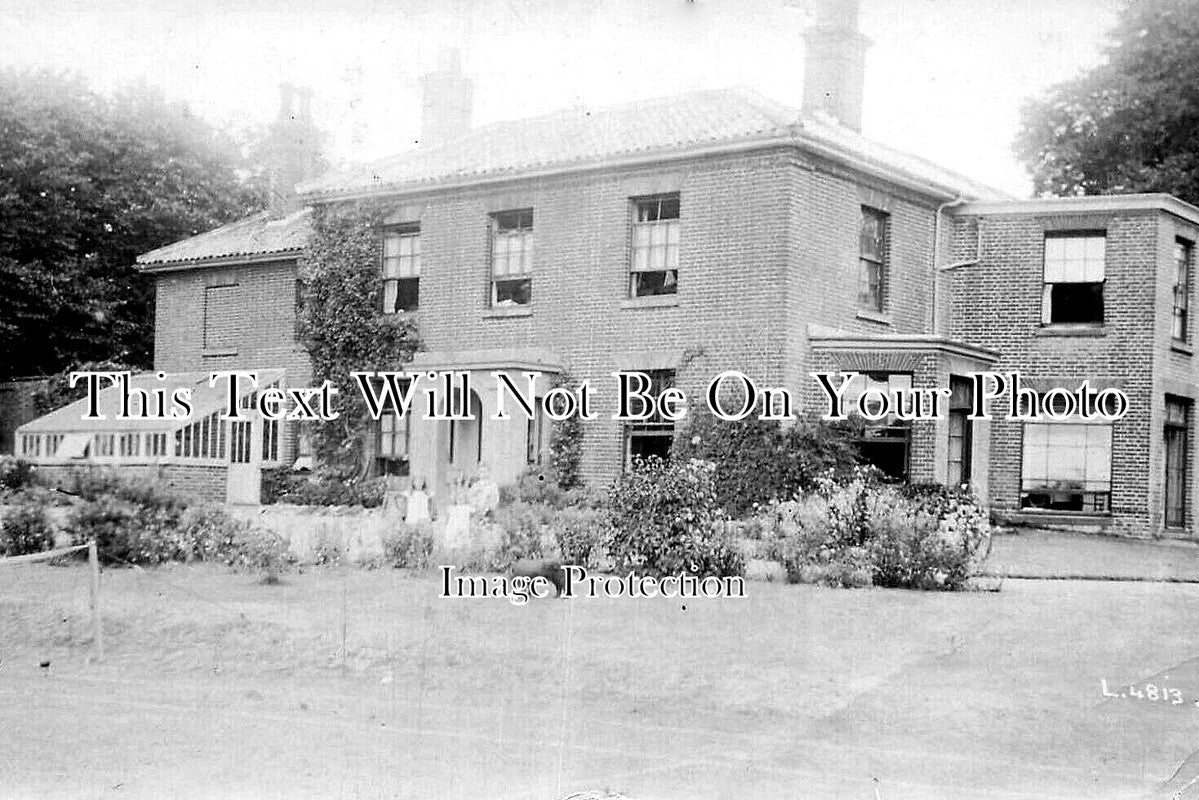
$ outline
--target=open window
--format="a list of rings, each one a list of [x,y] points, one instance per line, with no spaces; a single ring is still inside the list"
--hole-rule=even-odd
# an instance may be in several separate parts
[[[1047,233],[1044,242],[1044,278],[1042,320],[1044,325],[1102,325],[1104,321],[1104,296],[1106,235],[1102,232]]]
[[[385,314],[417,311],[419,307],[419,288],[421,268],[421,252],[420,225],[413,223],[385,230],[383,237],[382,267],[383,281],[383,310]]]
[[[526,306],[530,304],[533,266],[533,209],[495,213],[492,217],[492,242],[491,261],[492,265],[491,304],[495,307]]]
[[[677,294],[680,244],[680,199],[678,193],[634,200],[634,219],[629,293],[631,297]]]

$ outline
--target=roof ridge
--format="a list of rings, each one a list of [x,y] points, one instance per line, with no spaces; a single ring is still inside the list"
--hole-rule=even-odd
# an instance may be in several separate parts
[[[489,136],[505,133],[507,129],[566,121],[573,123],[589,120],[596,121],[634,111],[647,114],[666,109],[685,100],[702,98],[710,100],[726,97],[735,97],[765,116],[777,127],[788,127],[796,122],[799,114],[797,110],[770,98],[743,84],[725,87],[707,88],[624,101],[606,105],[565,107],[534,115],[494,121],[479,126],[458,137],[436,146],[409,149],[384,157],[352,165],[339,173],[345,177],[372,177],[393,167],[415,159],[434,159],[440,155],[458,150],[471,141],[485,140]],[[319,193],[333,175],[304,182],[296,188],[301,194]]]

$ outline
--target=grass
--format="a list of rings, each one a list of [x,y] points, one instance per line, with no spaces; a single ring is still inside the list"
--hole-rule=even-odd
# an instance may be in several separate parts
[[[1100,687],[1169,673],[1170,683],[1199,700],[1198,586],[1179,584],[1006,581],[1002,592],[948,594],[750,584],[744,601],[550,600],[517,607],[498,600],[441,600],[434,574],[321,568],[286,576],[279,586],[205,565],[105,571],[102,588],[107,659],[89,665],[85,570],[38,565],[0,574],[0,783],[12,796],[231,797],[560,797],[576,789],[609,787],[643,798],[842,797],[1142,797],[1194,752],[1198,708],[1101,697]]]

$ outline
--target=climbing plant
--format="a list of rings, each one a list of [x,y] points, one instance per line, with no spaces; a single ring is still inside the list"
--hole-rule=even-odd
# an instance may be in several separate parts
[[[316,206],[313,213],[313,231],[300,272],[301,288],[300,337],[310,356],[316,384],[328,379],[339,390],[334,407],[341,417],[319,424],[315,451],[322,466],[345,478],[360,473],[365,469],[368,437],[374,426],[350,372],[402,369],[419,347],[418,333],[411,317],[405,314],[385,315],[382,310],[380,262],[380,227],[389,209],[379,201],[358,201]]]
[[[550,463],[559,486],[564,489],[571,489],[582,485],[580,470],[583,434],[581,421],[577,415],[553,424],[550,440]],[[564,371],[557,375],[554,381],[555,388],[563,386],[576,388],[576,383],[568,372]]]

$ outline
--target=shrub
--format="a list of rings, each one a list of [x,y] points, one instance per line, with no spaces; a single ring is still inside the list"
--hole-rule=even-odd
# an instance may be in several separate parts
[[[53,548],[54,542],[53,529],[46,511],[46,500],[43,493],[26,490],[15,497],[12,507],[0,518],[0,556],[16,556],[47,551]]]
[[[347,547],[341,537],[330,534],[328,527],[322,526],[319,530],[314,543],[311,556],[311,564],[318,565],[339,566],[347,559]]]
[[[132,503],[112,496],[105,495],[83,502],[72,509],[67,518],[67,528],[74,544],[83,544],[94,539],[97,544],[98,556],[103,563],[138,563],[138,541],[143,527],[139,524],[139,508]]]
[[[990,529],[985,511],[970,494],[952,490],[885,485],[860,472],[846,483],[820,482],[817,489],[790,502],[774,503],[757,518],[772,557],[784,563],[790,580],[846,586],[869,585],[929,589],[960,589],[990,550]]]
[[[274,532],[257,528],[248,523],[244,523],[234,529],[221,558],[226,565],[236,570],[259,572],[265,572],[269,578],[289,568],[295,562],[289,551],[287,542],[279,535]]]
[[[344,480],[332,474],[295,472],[287,468],[274,468],[270,470],[264,470],[261,495],[262,502],[267,504],[282,503],[298,505],[331,506],[355,506],[370,508],[381,506],[386,492],[386,482],[381,478],[354,480]]]
[[[0,490],[7,492],[16,492],[34,485],[36,481],[36,471],[32,463],[13,456],[0,456]]]
[[[260,501],[263,505],[271,505],[282,502],[282,498],[286,496],[295,482],[295,478],[300,477],[304,473],[297,473],[289,466],[281,466],[264,468],[261,470]]]
[[[190,556],[191,547],[179,528],[179,521],[186,509],[186,501],[166,487],[151,480],[123,476],[113,470],[92,469],[72,473],[66,490],[82,499],[68,514],[67,527],[74,542],[79,545],[95,538],[101,560],[107,563],[153,564],[173,560],[184,560]]]
[[[386,562],[397,568],[423,569],[428,567],[434,547],[435,540],[430,526],[423,524],[401,524],[398,529],[386,535],[383,540],[383,551]]]
[[[74,542],[80,545],[95,538],[100,559],[106,563],[145,564],[195,560],[220,562],[236,569],[278,571],[291,564],[286,541],[274,533],[256,528],[248,521],[238,520],[218,506],[202,505],[188,506],[186,501],[163,486],[152,481],[122,476],[114,471],[90,470],[77,473],[71,478],[69,491],[81,499],[68,515],[67,527]]]
[[[839,479],[849,474],[858,461],[856,451],[844,426],[812,419],[802,419],[787,428],[775,421],[761,420],[754,417],[735,422],[722,421],[707,411],[700,411],[676,439],[672,455],[677,460],[702,459],[715,464],[715,488],[717,504],[731,516],[740,517],[773,500],[784,500],[815,487],[818,478],[831,475]]]
[[[492,568],[504,570],[520,559],[529,558],[539,558],[545,556],[545,539],[555,515],[555,509],[547,503],[517,501],[497,507],[492,513],[493,522],[503,531]]]
[[[596,566],[605,549],[609,536],[607,517],[603,511],[595,508],[567,508],[556,511],[549,525],[557,542],[563,563],[591,568]]]
[[[209,505],[196,505],[185,510],[178,523],[181,537],[190,547],[188,558],[202,561],[222,563],[234,569],[252,571],[281,572],[293,563],[286,540],[273,532],[256,527],[248,521],[235,518],[219,506]]]
[[[628,570],[659,576],[688,573],[700,576],[726,576],[743,574],[744,558],[733,544],[718,507],[714,478],[715,466],[700,460],[666,462],[654,456],[640,461],[613,484],[608,496],[609,554],[618,573]]]
[[[886,487],[880,490],[868,505],[868,525],[872,533],[870,548],[875,571],[875,583],[879,585],[929,589],[959,589],[974,572],[990,550],[990,528],[986,513],[972,496],[958,491],[918,494],[915,500],[900,490]]]
[[[501,505],[515,502],[542,503],[557,509],[581,507],[594,509],[603,503],[603,495],[585,488],[579,483],[570,488],[563,488],[554,469],[531,468],[523,472],[514,483],[501,487],[500,492]]]

